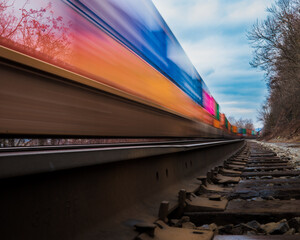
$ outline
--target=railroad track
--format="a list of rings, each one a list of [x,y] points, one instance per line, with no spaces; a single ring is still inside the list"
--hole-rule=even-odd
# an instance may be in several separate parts
[[[198,176],[199,184],[198,189],[192,192],[182,188],[178,194],[178,206],[175,210],[167,211],[169,202],[163,201],[160,206],[159,219],[153,224],[136,224],[136,230],[140,232],[138,239],[142,240],[149,239],[181,239],[222,240],[237,240],[282,239],[293,240],[300,239],[300,171],[296,170],[288,157],[279,157],[273,152],[254,142],[248,142],[247,146],[225,161],[222,166],[215,167],[208,172],[206,176]]]
[[[153,223],[157,218],[161,200],[168,199],[169,206],[168,210],[175,209],[177,205],[177,191],[184,188],[189,191],[194,191],[199,186],[196,177],[200,174],[205,174],[209,169],[218,165],[235,153],[245,144],[245,140],[189,141],[177,141],[141,143],[92,145],[84,146],[38,147],[14,149],[3,149],[0,153],[0,187],[2,194],[0,200],[0,230],[2,239],[98,239],[133,239],[138,235],[133,226],[138,223]]]

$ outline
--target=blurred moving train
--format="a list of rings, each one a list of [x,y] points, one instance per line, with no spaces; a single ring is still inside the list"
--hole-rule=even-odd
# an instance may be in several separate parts
[[[220,113],[218,104],[210,93],[203,80],[187,56],[177,40],[153,4],[150,0],[128,0],[124,1],[116,0],[52,0],[48,2],[35,0],[27,1],[19,1],[1,0],[0,7],[0,20],[2,24],[0,40],[2,46],[14,50],[91,79],[101,84],[105,84],[170,110],[188,118],[205,123],[234,135],[245,136],[255,135],[256,133],[248,129],[240,129],[230,124],[225,115]]]

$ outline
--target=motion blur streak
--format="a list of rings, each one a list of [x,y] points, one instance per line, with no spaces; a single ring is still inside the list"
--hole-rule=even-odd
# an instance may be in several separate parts
[[[0,0],[0,43],[4,46],[87,77],[93,80],[116,88],[185,116],[211,125],[220,128],[219,106],[211,95],[202,79],[186,55],[179,43],[150,0],[128,0],[124,1],[114,0],[103,0],[99,1],[93,0],[52,0],[48,2],[33,0],[23,0],[19,1],[9,0]],[[226,130],[232,133],[225,117]]]
[[[15,25],[11,27],[11,23],[7,23],[11,31],[1,35],[1,44],[8,47],[75,72],[112,86],[151,101],[187,116],[200,119],[204,112],[200,107],[172,82],[121,43],[107,34],[103,29],[96,25],[61,1],[54,0],[44,5],[39,1],[26,1],[21,4],[20,2],[5,1],[1,3],[1,21],[7,18],[12,19]],[[24,23],[18,27],[18,21]]]

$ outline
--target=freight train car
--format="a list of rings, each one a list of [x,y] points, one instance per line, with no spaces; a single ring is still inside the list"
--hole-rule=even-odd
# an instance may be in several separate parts
[[[7,1],[7,6],[1,7],[1,21],[7,24],[0,38],[1,46],[43,61],[60,68],[90,79],[94,87],[96,83],[103,84],[127,93],[141,99],[146,102],[156,105],[190,119],[222,129],[231,134],[235,133],[225,115],[220,114],[219,105],[210,93],[203,80],[187,56],[176,38],[151,1],[147,0],[140,1],[132,0],[121,1],[117,0],[52,0],[48,2],[34,0],[30,1]]]

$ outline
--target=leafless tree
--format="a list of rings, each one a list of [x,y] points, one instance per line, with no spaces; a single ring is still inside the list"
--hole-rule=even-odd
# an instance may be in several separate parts
[[[254,67],[259,68],[265,71],[265,78],[269,91],[269,95],[259,112],[258,118],[264,123],[265,134],[278,131],[279,133],[282,129],[286,129],[298,122],[300,125],[300,33],[300,0],[279,0],[267,10],[269,14],[266,20],[262,22],[256,22],[248,36],[254,50],[254,57],[250,64]]]
[[[233,116],[229,116],[231,117],[228,117],[229,122],[233,125],[237,126],[239,128],[244,128],[252,130],[254,130],[254,125],[252,120],[250,119],[245,119],[241,118],[237,120],[237,118],[236,120]]]
[[[56,60],[63,61],[69,57],[72,34],[70,32],[71,23],[64,20],[62,16],[55,16],[51,2],[46,3],[43,7],[37,9],[36,7],[32,8],[29,0],[25,1],[21,8],[16,6],[16,1],[10,0],[0,0],[0,43],[6,46],[9,45],[22,50],[36,54],[45,58],[51,58]]]

